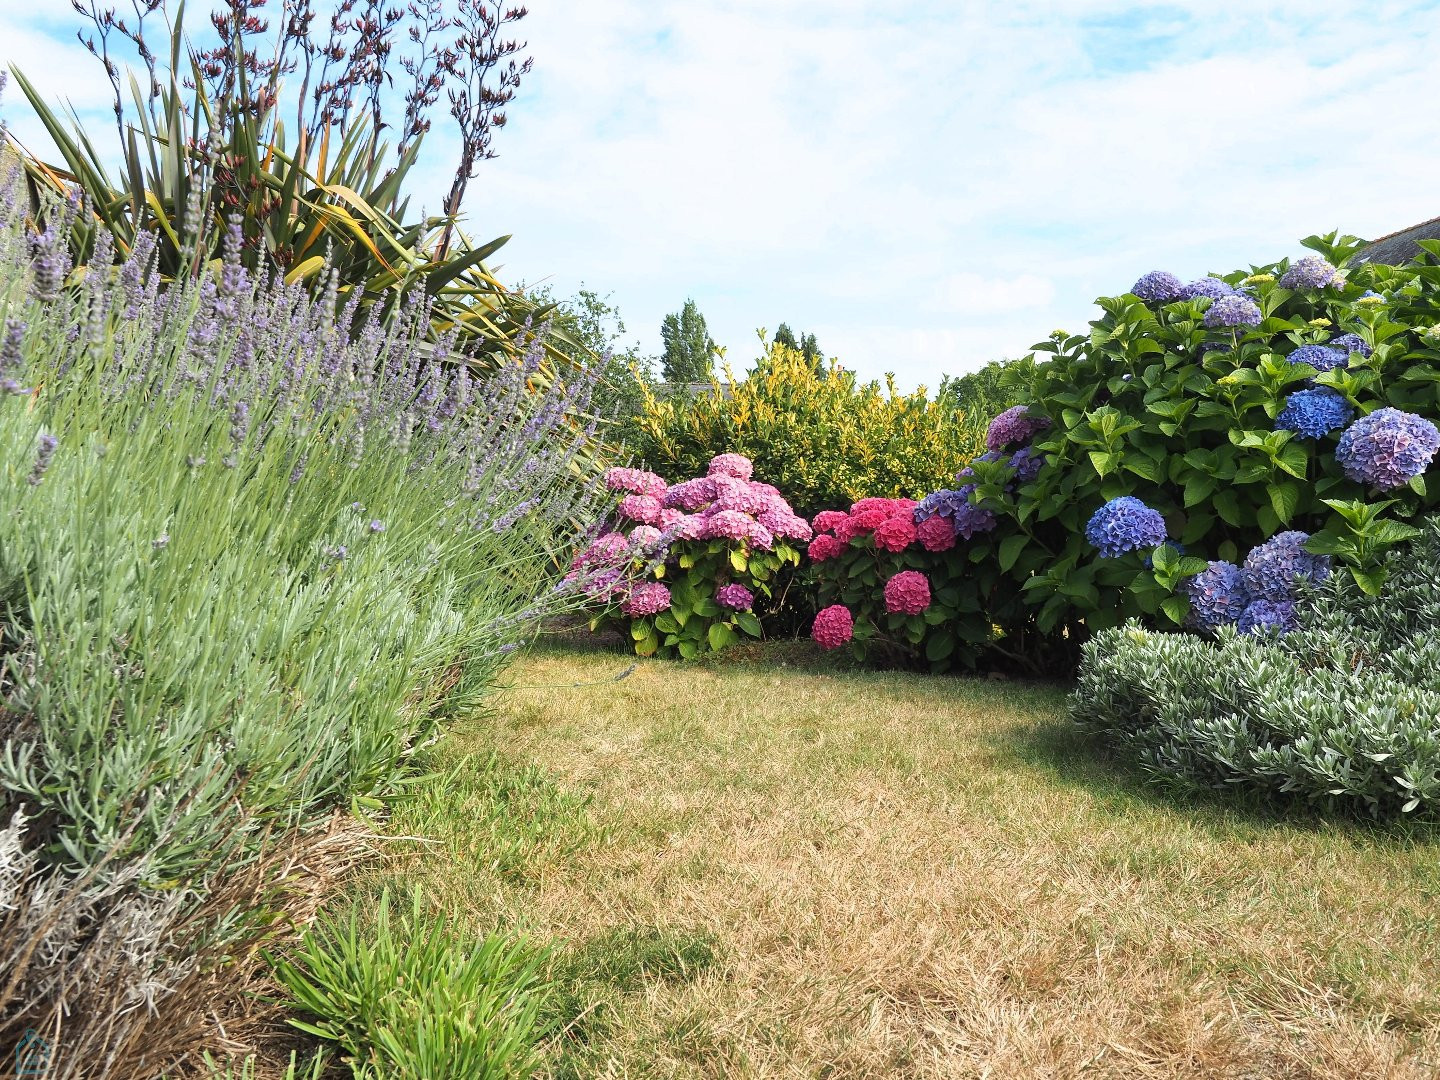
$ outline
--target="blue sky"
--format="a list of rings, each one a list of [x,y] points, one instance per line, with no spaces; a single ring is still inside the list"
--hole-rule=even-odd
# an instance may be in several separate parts
[[[1187,278],[1298,254],[1300,237],[1337,227],[1369,238],[1440,214],[1440,4],[1203,0],[1156,4],[1089,2],[911,2],[887,6],[859,0],[716,0],[712,2],[533,0],[522,28],[536,63],[465,206],[474,236],[514,235],[499,257],[506,279],[609,293],[644,351],[659,352],[659,320],[692,296],[737,368],[754,360],[756,328],[781,323],[816,333],[824,350],[867,376],[893,371],[907,388],[1024,352],[1056,327],[1079,328],[1092,316],[1095,296],[1123,291],[1143,272],[1161,267]],[[49,93],[103,115],[108,87],[74,42],[68,0],[0,0],[0,60],[17,63]],[[435,209],[448,183],[446,133],[436,126],[415,204]],[[6,111],[18,135],[40,146],[44,141],[12,92]]]

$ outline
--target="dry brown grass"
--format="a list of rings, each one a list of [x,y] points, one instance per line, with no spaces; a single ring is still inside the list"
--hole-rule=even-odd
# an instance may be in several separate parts
[[[556,1054],[556,1073],[597,1077],[1418,1078],[1440,1076],[1440,986],[1435,949],[1440,844],[1433,834],[1408,835],[1303,819],[1279,820],[1217,802],[1185,805],[1159,797],[1068,729],[1059,692],[1014,684],[747,665],[696,667],[646,661],[625,681],[575,689],[567,684],[610,677],[629,662],[614,653],[541,652],[520,663],[496,710],[445,744],[447,758],[500,751],[507,760],[538,763],[563,792],[589,793],[589,809],[517,804],[510,819],[535,831],[499,862],[474,827],[490,794],[466,786],[465,773],[397,818],[397,829],[434,834],[443,843],[393,867],[487,931],[499,924],[559,943],[583,943],[618,927],[680,928],[713,936],[719,959],[690,979],[651,979],[609,1003],[614,1020]]]

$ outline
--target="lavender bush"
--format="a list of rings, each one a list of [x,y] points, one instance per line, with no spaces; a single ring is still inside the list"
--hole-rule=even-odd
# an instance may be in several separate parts
[[[45,1032],[54,1053],[48,1077],[158,1076],[196,1033],[175,1017],[202,1014],[194,983],[259,933],[269,917],[253,910],[277,843],[298,843],[343,809],[377,807],[400,786],[412,751],[437,735],[444,716],[483,695],[506,655],[542,618],[575,604],[586,582],[560,583],[556,553],[573,540],[573,521],[604,517],[606,493],[574,465],[587,438],[588,384],[540,379],[540,338],[520,342],[525,359],[479,381],[445,341],[424,355],[414,347],[430,322],[424,301],[413,301],[388,325],[356,320],[356,302],[337,308],[333,288],[312,301],[299,285],[253,280],[241,264],[237,231],[220,266],[160,290],[146,233],[113,273],[92,272],[74,289],[49,287],[68,259],[59,226],[35,236],[9,184],[0,202],[0,589],[5,641],[0,693],[0,942],[0,1054],[8,1054],[28,1027]],[[252,908],[225,898],[241,878]]]

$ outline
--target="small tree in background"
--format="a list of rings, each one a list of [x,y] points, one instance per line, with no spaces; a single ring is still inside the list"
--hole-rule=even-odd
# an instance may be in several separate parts
[[[709,381],[713,372],[713,358],[717,351],[715,343],[709,336],[705,320],[692,299],[687,298],[680,312],[667,315],[662,321],[661,332],[663,351],[661,361],[663,378],[667,383],[686,384]]]
[[[819,371],[825,358],[818,346],[815,334],[803,334],[797,337],[788,325],[782,322],[777,330],[772,342],[798,352]]]

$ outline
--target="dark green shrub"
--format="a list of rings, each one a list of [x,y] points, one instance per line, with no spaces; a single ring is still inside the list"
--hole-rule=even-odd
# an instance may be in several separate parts
[[[1337,576],[1300,605],[1300,628],[1285,635],[1244,636],[1223,627],[1213,642],[1190,635],[1152,632],[1133,622],[1100,634],[1086,644],[1071,716],[1133,755],[1145,771],[1158,779],[1224,788],[1240,787],[1376,816],[1433,815],[1440,806],[1440,518],[1431,517],[1412,546],[1389,557],[1387,585],[1379,596],[1366,594],[1354,582]]]

